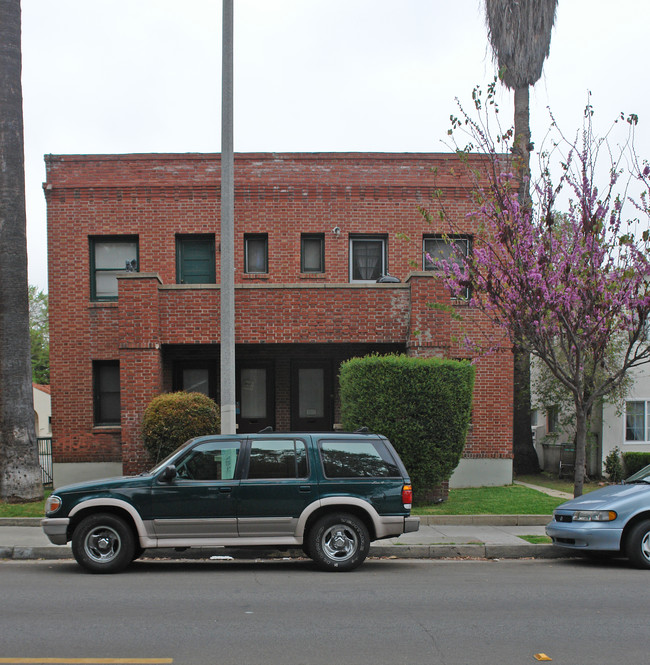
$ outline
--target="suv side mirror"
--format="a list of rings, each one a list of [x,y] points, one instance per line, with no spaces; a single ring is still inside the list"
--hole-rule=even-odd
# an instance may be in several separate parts
[[[177,471],[175,465],[170,465],[165,468],[160,477],[160,481],[168,482],[172,481],[177,475]]]

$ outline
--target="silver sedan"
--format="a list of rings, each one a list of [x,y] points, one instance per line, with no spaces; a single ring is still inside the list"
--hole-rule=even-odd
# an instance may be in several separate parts
[[[608,486],[563,503],[554,511],[553,519],[546,527],[546,532],[557,546],[568,548],[577,551],[598,551],[619,553],[627,557],[637,567],[650,569],[650,465],[645,467],[620,484]]]

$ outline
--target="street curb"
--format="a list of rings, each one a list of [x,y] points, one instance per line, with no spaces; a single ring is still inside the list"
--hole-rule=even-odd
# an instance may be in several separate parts
[[[552,515],[419,515],[421,525],[457,525],[461,526],[468,525],[491,526],[543,526],[552,520]],[[41,518],[18,517],[14,518],[0,517],[0,526],[18,526],[41,527]]]
[[[371,545],[368,556],[372,558],[417,559],[519,559],[530,558],[545,559],[566,558],[571,556],[566,551],[549,544],[525,544],[519,545],[488,545],[484,544],[450,545]],[[146,551],[142,559],[188,560],[207,559],[214,557],[226,557],[241,560],[291,558],[305,558],[304,552],[296,549],[287,551],[223,548],[194,548],[183,551],[161,548]],[[0,559],[23,560],[51,560],[72,559],[72,552],[70,546],[44,547],[0,547]]]

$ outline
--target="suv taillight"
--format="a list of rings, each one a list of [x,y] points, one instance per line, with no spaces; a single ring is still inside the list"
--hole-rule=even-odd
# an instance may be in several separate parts
[[[412,500],[413,494],[412,485],[408,484],[404,484],[402,490],[402,501],[405,509],[411,509],[412,505]]]

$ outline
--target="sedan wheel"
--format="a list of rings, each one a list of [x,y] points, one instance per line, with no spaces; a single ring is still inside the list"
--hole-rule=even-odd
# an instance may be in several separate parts
[[[636,525],[630,532],[626,544],[626,553],[631,562],[637,567],[650,569],[650,520],[646,520]]]

